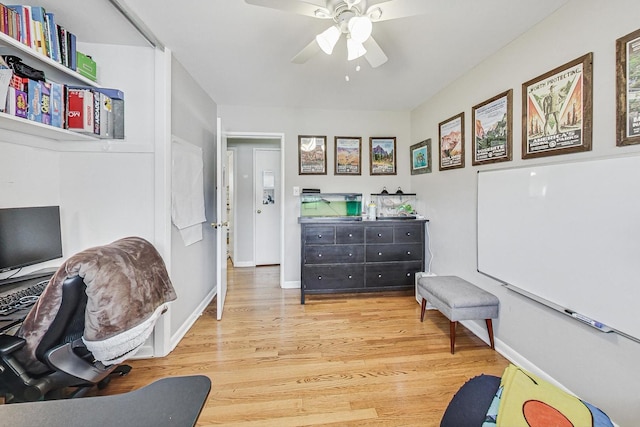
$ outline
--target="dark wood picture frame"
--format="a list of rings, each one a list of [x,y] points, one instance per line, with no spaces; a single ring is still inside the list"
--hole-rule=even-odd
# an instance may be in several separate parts
[[[640,144],[640,29],[616,40],[616,146]]]
[[[439,171],[461,168],[465,167],[465,152],[464,111],[439,123]]]
[[[522,87],[522,159],[589,151],[592,146],[592,85],[593,54],[591,52],[524,83]]]
[[[396,152],[396,137],[371,137],[369,147],[370,171],[370,175],[396,175],[397,171],[396,166],[397,159]]]
[[[432,157],[431,138],[410,146],[411,175],[414,175],[428,173],[432,173]]]
[[[472,107],[472,117],[471,124],[473,129],[472,144],[472,166],[508,161],[512,161],[512,104],[513,90],[510,89]]]
[[[326,136],[308,135],[298,135],[298,153],[299,175],[327,175],[327,151]]]
[[[362,149],[361,145],[362,141],[362,137],[352,137],[336,136],[334,139],[335,143],[334,158],[334,175],[361,175],[362,169]]]

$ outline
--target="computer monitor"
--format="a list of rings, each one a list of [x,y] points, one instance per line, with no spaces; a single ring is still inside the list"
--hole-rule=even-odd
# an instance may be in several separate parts
[[[0,209],[0,272],[3,272],[40,263],[63,257],[62,248],[60,218],[60,211],[59,206],[44,206],[42,207],[28,207]]]

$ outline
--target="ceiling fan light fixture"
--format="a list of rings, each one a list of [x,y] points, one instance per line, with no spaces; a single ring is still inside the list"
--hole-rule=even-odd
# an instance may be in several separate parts
[[[362,43],[357,41],[350,37],[347,40],[347,51],[348,55],[347,58],[349,62],[360,57],[366,54],[366,50],[362,44]]]
[[[367,13],[367,15],[370,19],[375,21],[380,19],[382,16],[382,10],[378,7],[372,7]]]
[[[316,41],[320,47],[326,54],[331,55],[334,48],[341,34],[340,29],[336,26],[331,26],[326,30],[316,36]]]
[[[359,43],[363,43],[365,41],[371,36],[372,30],[372,21],[366,16],[355,16],[350,19],[348,23],[348,28],[351,39]]]

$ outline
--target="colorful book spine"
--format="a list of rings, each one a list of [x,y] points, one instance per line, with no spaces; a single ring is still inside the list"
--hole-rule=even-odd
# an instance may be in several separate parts
[[[76,46],[76,35],[68,31],[67,32],[67,38],[68,60],[68,68],[75,71],[77,68],[77,59],[76,55],[77,51]]]
[[[106,95],[111,99],[112,109],[112,117],[113,127],[112,138],[117,139],[125,139],[125,124],[124,120],[125,116],[124,107],[124,92],[118,89],[108,88],[96,88],[95,90]]]
[[[47,31],[49,43],[49,55],[55,62],[60,62],[59,45],[57,26],[55,22],[55,17],[53,13],[45,13],[45,20]]]
[[[45,30],[45,9],[40,6],[31,6],[31,15],[33,24],[32,27],[32,34],[35,33],[36,44],[34,49],[42,54],[47,56],[47,36]]]
[[[58,30],[59,42],[61,60],[61,64],[67,67],[69,66],[68,45],[68,41],[67,32],[65,28],[59,25],[57,26]]]

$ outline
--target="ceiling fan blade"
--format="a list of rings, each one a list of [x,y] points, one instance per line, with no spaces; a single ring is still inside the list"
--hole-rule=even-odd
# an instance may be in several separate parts
[[[387,62],[388,58],[381,48],[373,38],[374,37],[369,37],[363,44],[367,52],[364,55],[366,60],[368,61],[372,68],[376,68]]]
[[[373,22],[377,22],[394,19],[425,14],[432,10],[429,5],[431,3],[423,0],[394,0],[374,1],[376,0],[370,2],[370,4],[365,14],[370,16]],[[377,17],[379,13],[381,15]]]
[[[326,3],[318,1],[317,2],[296,0],[245,0],[246,3],[253,5],[271,8],[294,13],[313,17],[326,19],[327,18],[331,18],[331,13],[326,7]]]
[[[315,37],[310,43],[291,59],[291,62],[298,64],[302,64],[308,61],[309,59],[320,51],[320,47],[317,42]]]

